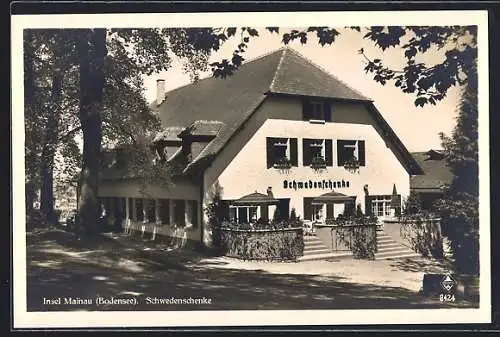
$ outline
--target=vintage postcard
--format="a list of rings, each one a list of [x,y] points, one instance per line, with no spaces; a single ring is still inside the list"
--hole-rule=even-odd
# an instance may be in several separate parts
[[[14,328],[112,328],[308,325],[471,323],[487,323],[491,321],[488,98],[488,25],[486,11],[386,12],[313,12],[32,15],[12,15],[13,275]]]

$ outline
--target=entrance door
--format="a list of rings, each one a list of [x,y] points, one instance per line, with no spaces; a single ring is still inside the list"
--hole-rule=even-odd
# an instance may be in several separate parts
[[[289,203],[290,199],[288,198],[284,199],[279,199],[279,204],[278,202],[277,208],[279,212],[279,218],[282,220],[288,220],[290,215]]]

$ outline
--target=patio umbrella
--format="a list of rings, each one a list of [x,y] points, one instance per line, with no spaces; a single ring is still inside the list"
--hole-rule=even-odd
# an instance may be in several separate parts
[[[280,201],[279,200],[264,194],[260,193],[256,192],[246,195],[232,202],[233,205],[245,206],[264,205],[271,205],[276,204]]]

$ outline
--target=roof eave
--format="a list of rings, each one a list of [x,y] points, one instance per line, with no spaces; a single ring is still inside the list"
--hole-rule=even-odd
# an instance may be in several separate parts
[[[268,91],[263,94],[269,96],[273,95],[274,96],[291,97],[308,98],[313,98],[323,100],[341,101],[344,102],[361,102],[366,103],[375,102],[372,100],[367,98],[365,99],[344,98],[340,97],[326,96],[315,96],[302,94],[288,93],[271,90]]]

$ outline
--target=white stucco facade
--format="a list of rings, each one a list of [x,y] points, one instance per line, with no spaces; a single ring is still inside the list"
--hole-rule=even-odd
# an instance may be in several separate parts
[[[354,196],[364,211],[365,186],[366,184],[370,195],[391,195],[394,185],[403,199],[409,194],[410,175],[377,130],[378,126],[361,103],[334,103],[332,110],[332,123],[318,124],[303,121],[301,117],[302,111],[301,101],[295,98],[278,97],[267,99],[249,120],[245,126],[220,153],[205,174],[205,191],[209,191],[216,181],[221,186],[223,199],[236,199],[255,191],[266,193],[267,188],[271,186],[275,198],[290,198],[290,209],[295,208],[297,215],[303,216],[303,197],[316,197],[331,190],[330,188],[314,187],[314,182],[331,181],[338,182],[343,180],[349,186],[332,188],[333,190],[349,196]],[[292,167],[287,173],[266,165],[266,137],[298,138],[298,167]],[[304,138],[333,139],[333,166],[318,172],[302,164],[303,152],[302,142]],[[363,140],[365,144],[365,166],[359,168],[359,172],[353,173],[337,165],[337,143],[338,139],[355,140]],[[284,187],[284,181],[313,182],[313,188],[289,189]]]

